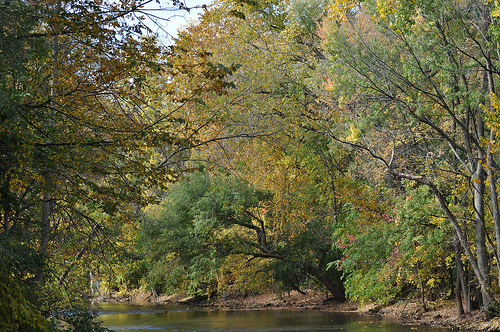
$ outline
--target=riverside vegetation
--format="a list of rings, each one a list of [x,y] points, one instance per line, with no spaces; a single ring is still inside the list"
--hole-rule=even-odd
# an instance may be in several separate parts
[[[499,84],[500,1],[492,0],[218,0],[206,5],[200,19],[185,26],[171,44],[164,43],[165,12],[190,10],[183,1],[172,0],[151,9],[152,1],[61,0],[0,2],[0,216],[0,331],[56,331],[68,326],[77,331],[102,331],[87,299],[88,292],[143,289],[155,296],[174,294],[212,298],[311,290],[326,293],[337,303],[417,304],[418,312],[427,313],[452,300],[456,316],[487,320],[493,330],[500,312],[500,209],[498,201],[500,102],[496,94]]]

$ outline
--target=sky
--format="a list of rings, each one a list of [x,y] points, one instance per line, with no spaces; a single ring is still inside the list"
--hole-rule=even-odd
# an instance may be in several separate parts
[[[147,19],[143,22],[154,31],[158,33],[163,41],[167,43],[172,43],[172,37],[177,37],[177,30],[183,26],[185,26],[190,22],[196,20],[199,14],[203,12],[202,5],[210,5],[211,0],[181,0],[188,8],[193,8],[188,12],[185,10],[180,10],[172,5],[172,0],[159,0],[159,3],[155,1],[150,2],[144,7],[144,11],[153,19]]]

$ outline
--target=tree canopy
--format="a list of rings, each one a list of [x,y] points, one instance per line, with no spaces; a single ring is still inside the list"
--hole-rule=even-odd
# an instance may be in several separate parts
[[[58,0],[37,2],[7,1],[0,4],[0,211],[2,216],[0,238],[0,310],[6,318],[1,330],[57,330],[56,321],[99,329],[83,300],[90,293],[89,284],[98,279],[109,292],[138,286],[157,292],[210,296],[231,293],[317,289],[325,290],[337,300],[388,302],[418,296],[424,308],[439,298],[455,297],[460,314],[484,306],[491,316],[499,311],[495,297],[500,283],[500,209],[498,205],[498,141],[500,103],[497,94],[498,78],[499,6],[493,1],[254,0],[219,0],[204,8],[203,15],[180,31],[172,44],[167,46],[150,23],[160,19],[146,10],[147,2]],[[167,2],[177,10],[189,10],[182,1]],[[63,315],[70,309],[79,315]]]

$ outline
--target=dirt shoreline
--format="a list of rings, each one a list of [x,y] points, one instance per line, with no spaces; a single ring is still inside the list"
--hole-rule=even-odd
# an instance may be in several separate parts
[[[135,304],[156,304],[160,305],[177,304],[189,305],[195,307],[206,307],[216,310],[267,310],[276,309],[299,310],[315,310],[337,312],[353,312],[361,314],[368,314],[381,315],[399,322],[403,324],[439,326],[462,331],[500,331],[500,318],[495,318],[491,320],[486,320],[485,313],[480,311],[458,317],[457,311],[454,302],[432,303],[428,305],[433,309],[424,311],[420,302],[411,300],[385,306],[372,303],[361,306],[356,303],[348,302],[339,303],[326,298],[324,293],[316,292],[310,290],[303,294],[295,292],[280,294],[267,294],[248,296],[237,296],[217,297],[208,299],[188,297],[180,295],[156,296],[150,292],[135,291],[123,293],[110,294],[91,298],[92,302],[97,303],[115,302]]]

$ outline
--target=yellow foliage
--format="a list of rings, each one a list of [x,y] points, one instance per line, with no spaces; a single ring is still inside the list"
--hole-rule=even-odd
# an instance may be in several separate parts
[[[497,94],[491,93],[490,96],[490,98],[492,105],[495,109],[496,110],[500,110],[500,99],[495,95]]]
[[[377,8],[381,18],[383,19],[392,14],[395,12],[395,0],[377,0]]]
[[[451,268],[453,266],[455,259],[455,254],[450,254],[452,255],[447,256],[445,259],[446,266],[447,268]]]
[[[493,8],[491,12],[492,17],[496,17],[496,18],[500,17],[500,1],[496,0],[486,0],[486,2],[491,4]]]
[[[428,284],[426,285],[431,287],[431,288],[435,286],[436,282],[437,283],[439,282],[434,278],[430,278],[427,282],[426,284]]]
[[[357,127],[353,124],[351,124],[350,127],[350,134],[347,138],[346,137],[347,141],[354,143],[358,142],[360,137],[361,133]]]
[[[486,115],[487,124],[495,133],[497,136],[500,131],[500,120],[499,116],[500,110],[500,100],[495,93],[490,93],[490,101],[493,111],[485,105],[483,108]],[[492,152],[496,152],[500,150],[500,146],[496,140],[491,141],[483,137],[483,144],[484,144],[492,149]]]
[[[328,6],[328,15],[332,18],[336,19],[338,21],[344,22],[348,20],[348,13],[352,11],[359,6],[360,2],[359,1],[345,0],[335,0],[330,2]]]

